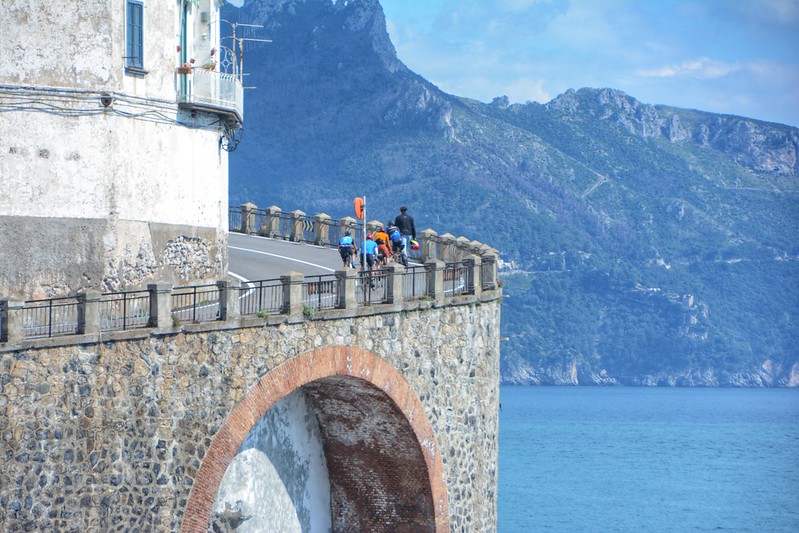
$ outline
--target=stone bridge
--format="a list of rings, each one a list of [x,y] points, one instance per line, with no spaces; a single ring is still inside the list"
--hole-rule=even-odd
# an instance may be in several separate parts
[[[157,283],[129,298],[114,297],[114,306],[126,305],[127,328],[108,318],[109,296],[86,293],[48,307],[75,314],[72,327],[44,336],[25,329],[24,311],[37,305],[2,300],[0,426],[0,530],[177,531],[481,531],[496,530],[500,293],[495,280],[495,256],[461,253],[457,263],[427,257],[422,268],[393,266],[369,281],[350,269],[313,281],[291,273],[268,285],[221,283],[188,291]],[[268,293],[275,306],[253,306],[251,302]]]

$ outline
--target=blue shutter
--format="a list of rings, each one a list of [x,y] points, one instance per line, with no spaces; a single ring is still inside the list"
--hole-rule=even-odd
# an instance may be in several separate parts
[[[143,68],[143,5],[141,1],[127,0],[127,20],[126,43],[126,66],[138,68]]]

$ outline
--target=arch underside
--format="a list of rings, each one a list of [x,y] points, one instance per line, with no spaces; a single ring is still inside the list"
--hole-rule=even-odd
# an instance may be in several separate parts
[[[332,531],[449,531],[449,522],[446,489],[443,477],[443,467],[433,431],[417,396],[397,370],[371,352],[352,347],[340,346],[316,350],[295,358],[267,374],[236,406],[216,436],[199,470],[187,505],[183,523],[183,531],[206,531],[212,514],[212,508],[227,468],[234,460],[247,436],[274,405],[291,393],[301,394],[317,424],[329,486],[329,521]]]
[[[389,397],[366,381],[346,376],[336,376],[315,381],[303,387],[310,398],[318,419],[323,441],[330,482],[332,531],[435,531],[433,503],[426,465],[418,443],[406,419]]]

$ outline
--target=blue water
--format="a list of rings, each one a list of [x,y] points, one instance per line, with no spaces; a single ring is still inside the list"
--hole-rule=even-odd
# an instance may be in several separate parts
[[[703,389],[567,387],[501,387],[498,530],[503,533],[522,531],[758,531],[799,532],[799,391],[782,389]]]

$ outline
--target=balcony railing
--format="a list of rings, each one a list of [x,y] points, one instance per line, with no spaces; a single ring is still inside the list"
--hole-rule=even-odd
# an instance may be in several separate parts
[[[178,102],[183,106],[199,108],[231,115],[235,117],[238,122],[243,122],[243,87],[239,78],[232,74],[224,73],[194,67],[191,74],[186,76],[185,90],[181,90],[178,94]]]

